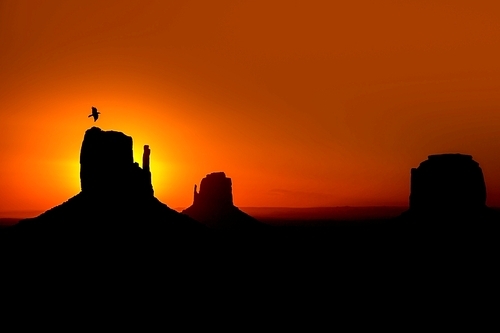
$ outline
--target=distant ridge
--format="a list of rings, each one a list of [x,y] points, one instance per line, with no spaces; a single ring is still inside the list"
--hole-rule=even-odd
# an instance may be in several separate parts
[[[0,212],[0,218],[18,218],[20,219],[36,217],[45,211],[43,210],[16,210],[14,211],[6,211]]]
[[[350,221],[369,220],[395,218],[408,209],[408,206],[333,206],[328,207],[322,206],[320,207],[240,207],[241,210],[263,222],[273,224],[280,220],[279,224],[295,221],[305,221],[318,220],[333,221],[337,220],[344,221]]]
[[[21,219],[22,218],[0,218],[0,228],[13,226],[14,225],[18,223]]]

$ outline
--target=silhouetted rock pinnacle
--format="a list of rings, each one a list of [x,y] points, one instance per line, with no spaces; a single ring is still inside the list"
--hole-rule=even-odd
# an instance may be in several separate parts
[[[212,228],[225,228],[229,229],[253,227],[262,224],[233,205],[232,186],[231,178],[227,178],[224,172],[215,172],[208,175],[201,180],[199,193],[197,190],[197,185],[194,186],[194,198],[193,205],[183,211],[187,215],[198,221],[203,223]]]

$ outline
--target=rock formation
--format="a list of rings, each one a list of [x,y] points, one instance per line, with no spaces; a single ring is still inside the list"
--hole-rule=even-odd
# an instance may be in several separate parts
[[[85,134],[81,149],[80,158],[80,171],[81,191],[93,196],[99,196],[106,195],[110,196],[133,197],[143,198],[152,197],[154,193],[151,181],[151,174],[149,170],[149,146],[144,146],[143,164],[148,164],[142,170],[137,163],[134,163],[133,158],[132,138],[120,132],[112,131],[103,131],[96,127],[92,127]]]
[[[497,253],[497,239],[500,228],[500,212],[486,206],[486,187],[482,171],[479,165],[470,155],[458,154],[442,154],[440,155],[431,155],[416,168],[411,169],[411,180],[408,210],[379,229],[378,237],[392,249],[396,248],[404,254],[403,261],[414,256],[424,256],[428,262],[434,262],[440,265],[451,257],[455,256],[461,260],[465,254],[475,253],[474,257],[482,257],[487,258],[490,253]]]
[[[436,212],[441,211],[478,211],[486,207],[486,188],[482,171],[477,162],[472,159],[472,156],[459,154],[444,154],[440,155],[430,155],[426,161],[420,163],[419,167],[411,169],[411,185],[409,201],[411,211],[422,213]]]
[[[75,232],[82,233],[85,229],[87,234],[107,231],[113,233],[126,229],[131,233],[148,230],[150,234],[160,234],[164,231],[204,229],[202,225],[187,216],[174,211],[154,197],[149,166],[150,146],[144,146],[143,163],[143,168],[133,161],[132,138],[120,132],[110,131],[103,131],[99,128],[93,127],[86,131],[81,147],[80,160],[80,170],[81,192],[64,203],[49,210],[35,218],[23,220],[16,225],[16,230],[32,230],[52,232]]]
[[[233,205],[233,202],[231,178],[226,177],[225,172],[215,172],[208,175],[201,180],[199,193],[197,190],[197,185],[194,186],[194,196],[193,205],[183,211],[187,215],[198,221],[203,223],[212,228],[233,229],[254,227],[262,224]]]
[[[454,223],[458,225],[459,221],[475,219],[491,218],[495,213],[486,206],[486,187],[482,171],[479,165],[470,155],[456,154],[442,154],[440,155],[431,155],[416,168],[411,169],[411,181],[409,201],[409,210],[402,215],[406,217],[416,218],[422,220],[438,220],[444,223]]]
[[[195,184],[194,195],[194,200],[193,205],[207,205],[211,206],[215,205],[221,207],[229,207],[233,206],[232,187],[232,183],[230,178],[227,178],[224,172],[216,172],[207,175],[200,183],[200,192],[197,194],[197,187]]]

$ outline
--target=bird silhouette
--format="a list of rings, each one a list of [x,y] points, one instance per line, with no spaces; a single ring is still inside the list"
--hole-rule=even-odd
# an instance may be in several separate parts
[[[92,108],[92,114],[87,117],[94,117],[94,122],[98,119],[100,112],[97,111],[97,108],[93,107]]]

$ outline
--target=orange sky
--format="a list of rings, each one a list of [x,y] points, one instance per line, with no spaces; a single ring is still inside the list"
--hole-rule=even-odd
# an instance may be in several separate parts
[[[2,104],[0,127],[0,211],[51,208],[79,192],[79,150],[85,130],[95,124],[87,116],[94,105],[103,113],[96,125],[105,130],[117,130],[133,137],[135,160],[141,162],[142,145],[150,144],[154,191],[159,199],[171,207],[186,207],[192,203],[193,186],[209,172],[224,171],[233,179],[233,192],[236,206],[279,206],[404,205],[408,204],[410,168],[415,167],[430,154],[453,152],[471,154],[482,167],[487,185],[488,205],[500,205],[500,2],[447,0],[365,1],[145,1],[40,1],[0,0],[0,100]]]

